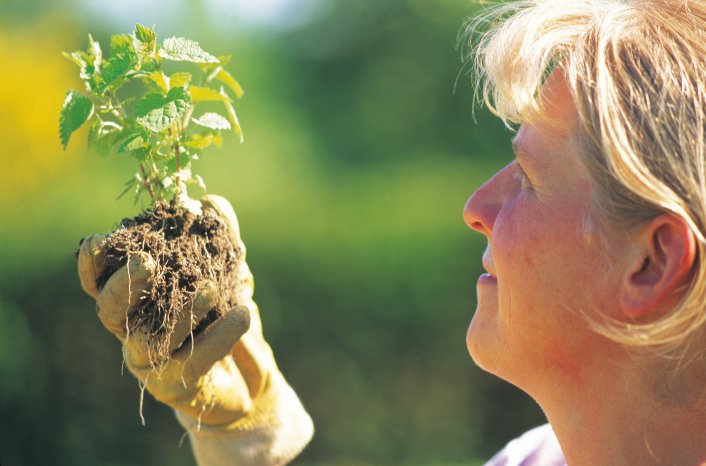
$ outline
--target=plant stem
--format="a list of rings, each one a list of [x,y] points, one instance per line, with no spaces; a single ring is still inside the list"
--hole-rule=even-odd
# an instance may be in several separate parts
[[[153,191],[149,177],[142,163],[140,163],[139,166],[145,180],[145,187],[146,187],[151,198],[152,204],[154,204],[155,200],[154,192]]]
[[[126,113],[117,97],[114,91],[110,91],[109,93],[111,104],[119,113],[120,114],[116,116],[122,117],[122,119],[126,119],[127,117]],[[114,101],[115,103],[112,102]]]
[[[179,136],[179,131],[176,123],[171,126],[170,130],[170,134],[174,140],[173,147],[175,153],[176,159],[176,172],[179,173],[181,169],[180,157],[181,153],[180,151]]]
[[[177,173],[181,170],[180,157],[180,149],[178,140],[174,143],[174,147],[176,155],[176,169]]]

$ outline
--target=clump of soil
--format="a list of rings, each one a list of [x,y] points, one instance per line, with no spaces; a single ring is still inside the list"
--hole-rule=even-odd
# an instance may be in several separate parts
[[[97,289],[101,289],[116,270],[125,265],[130,257],[139,252],[148,253],[158,265],[150,290],[140,301],[128,322],[129,331],[139,330],[149,335],[150,352],[153,362],[169,358],[168,346],[179,315],[189,311],[199,285],[208,279],[215,284],[218,291],[218,302],[198,324],[189,338],[195,336],[236,305],[235,288],[237,280],[237,262],[243,252],[238,246],[231,243],[226,222],[210,209],[204,209],[203,214],[198,216],[173,203],[161,202],[133,218],[123,219],[106,240],[107,266],[96,281]]]

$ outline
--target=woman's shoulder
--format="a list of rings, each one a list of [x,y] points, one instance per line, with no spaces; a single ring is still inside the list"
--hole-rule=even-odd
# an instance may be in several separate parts
[[[562,452],[553,430],[549,424],[546,424],[530,430],[519,437],[511,441],[499,452],[490,460],[484,466],[567,466]]]

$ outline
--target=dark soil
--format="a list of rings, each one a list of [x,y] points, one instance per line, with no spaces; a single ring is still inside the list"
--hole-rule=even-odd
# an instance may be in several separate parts
[[[102,288],[113,273],[126,264],[129,257],[139,252],[146,252],[157,262],[157,270],[152,287],[129,318],[128,327],[131,332],[137,329],[148,333],[154,362],[170,358],[167,348],[179,315],[189,310],[198,285],[206,280],[212,281],[219,291],[217,304],[194,329],[193,337],[236,305],[234,292],[237,279],[237,261],[244,252],[230,241],[227,224],[210,209],[204,209],[203,215],[197,216],[174,204],[157,203],[154,208],[145,211],[133,218],[123,220],[107,239],[107,267],[96,281],[98,289]]]

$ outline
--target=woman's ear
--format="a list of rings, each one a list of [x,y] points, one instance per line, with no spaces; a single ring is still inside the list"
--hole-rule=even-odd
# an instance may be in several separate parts
[[[648,318],[655,312],[662,313],[678,302],[687,282],[696,259],[696,238],[686,222],[673,214],[665,213],[656,217],[638,232],[633,243],[636,251],[624,277],[621,289],[620,303],[624,317],[638,320]]]

